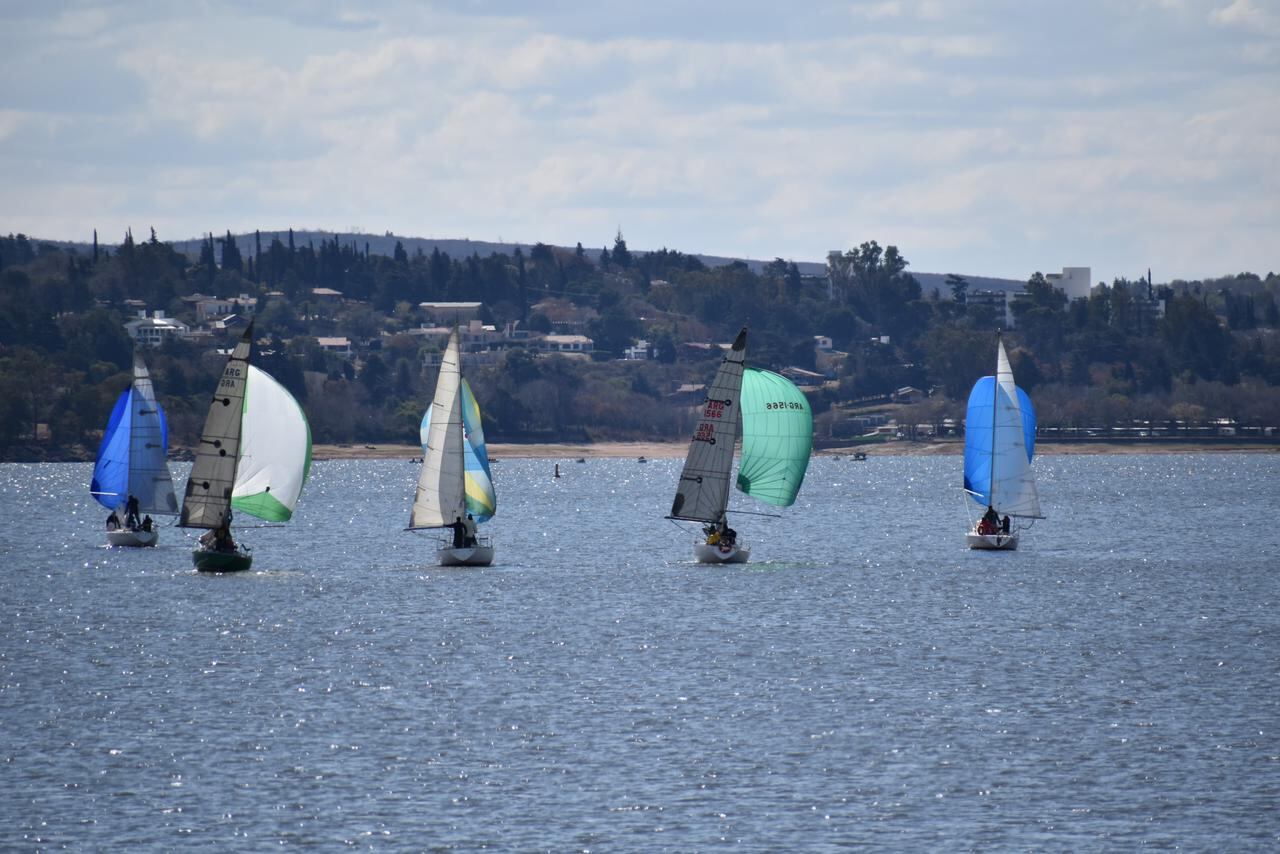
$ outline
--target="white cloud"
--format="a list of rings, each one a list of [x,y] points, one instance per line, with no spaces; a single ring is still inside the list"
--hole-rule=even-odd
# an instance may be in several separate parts
[[[0,92],[0,179],[8,188],[0,229],[74,237],[97,225],[104,234],[156,224],[164,237],[186,237],[211,229],[362,225],[404,233],[604,244],[621,224],[632,247],[820,260],[828,249],[869,239],[898,244],[917,269],[1017,275],[1063,263],[1090,264],[1101,276],[1127,274],[1157,251],[1179,258],[1181,276],[1272,264],[1257,223],[1275,230],[1277,193],[1274,43],[1255,38],[1242,47],[1224,30],[1205,32],[1205,14],[1224,27],[1264,26],[1257,3],[1153,0],[1133,14],[1090,0],[1074,14],[1099,18],[1098,38],[1141,32],[1144,38],[1104,45],[1065,30],[1047,42],[1043,21],[1020,6],[899,1],[824,8],[786,33],[738,24],[733,36],[686,28],[592,36],[534,12],[506,18],[393,3],[377,6],[378,20],[345,17],[348,6],[330,2],[304,27],[302,7],[287,4],[275,14],[210,0],[190,13],[155,14],[132,24],[117,14],[37,21],[40,38],[19,39],[0,73],[26,64],[54,82],[73,56],[101,76],[122,75],[133,88],[107,109],[83,115],[69,107],[79,80],[24,99]],[[1206,233],[1241,255],[1191,255]]]
[[[1261,34],[1274,34],[1280,31],[1280,17],[1274,9],[1259,7],[1254,0],[1233,0],[1229,5],[1214,9],[1209,16],[1211,21],[1222,26],[1237,27]]]

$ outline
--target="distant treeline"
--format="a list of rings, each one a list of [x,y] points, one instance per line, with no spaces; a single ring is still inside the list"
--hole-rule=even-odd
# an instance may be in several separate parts
[[[123,326],[138,303],[195,324],[190,296],[255,297],[259,362],[302,399],[318,442],[416,441],[416,425],[434,387],[434,371],[421,369],[424,344],[408,332],[424,321],[419,302],[481,301],[484,322],[550,331],[552,321],[536,307],[555,301],[589,310],[585,332],[596,342],[593,360],[575,360],[512,349],[494,364],[468,368],[491,437],[657,438],[682,436],[689,427],[687,402],[670,396],[680,384],[708,382],[718,357],[682,344],[728,341],[743,324],[750,328],[749,360],[760,367],[828,371],[834,378],[809,393],[822,431],[849,415],[852,402],[910,387],[934,393],[901,415],[920,423],[960,417],[969,385],[991,369],[1001,313],[967,301],[964,277],[948,277],[949,293],[923,292],[899,249],[869,241],[848,250],[825,277],[803,276],[795,263],[776,258],[756,273],[741,262],[714,267],[678,250],[632,253],[621,233],[598,251],[558,249],[541,244],[505,255],[453,257],[441,251],[408,253],[398,241],[389,255],[371,253],[357,235],[299,243],[291,233],[254,240],[248,254],[234,235],[206,236],[194,258],[176,251],[151,232],[148,239],[75,251],[37,243],[21,235],[0,237],[0,445],[11,458],[37,447],[91,452],[116,396],[127,385],[132,346]],[[1037,272],[1013,308],[1017,326],[1005,334],[1019,382],[1033,394],[1044,426],[1081,427],[1166,418],[1188,421],[1227,418],[1242,423],[1280,425],[1280,277],[1249,274],[1151,287],[1142,279],[1116,281],[1071,304]],[[177,444],[194,441],[222,362],[208,342],[173,341],[147,355]],[[318,337],[349,336],[360,353],[352,362],[320,348]],[[614,361],[640,337],[652,343],[658,359],[640,362]],[[813,336],[829,336],[836,355],[818,357]],[[340,291],[342,302],[315,297],[315,287]],[[1164,299],[1164,317],[1153,312],[1151,299]]]

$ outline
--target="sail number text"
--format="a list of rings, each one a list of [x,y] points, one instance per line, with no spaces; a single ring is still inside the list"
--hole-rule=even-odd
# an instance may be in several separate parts
[[[229,367],[224,372],[223,377],[220,382],[220,387],[234,387],[236,378],[241,377],[241,369],[237,368]]]
[[[694,436],[694,441],[701,441],[715,444],[716,440],[714,434],[714,426],[712,423],[704,422],[699,424]]]
[[[704,417],[713,418],[721,418],[724,413],[726,402],[721,400],[709,400],[704,411]]]
[[[765,410],[801,410],[804,408],[802,403],[791,401],[777,401],[765,403]]]

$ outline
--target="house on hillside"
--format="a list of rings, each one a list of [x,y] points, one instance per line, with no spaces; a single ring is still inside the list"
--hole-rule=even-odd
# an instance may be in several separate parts
[[[338,355],[345,359],[350,360],[355,356],[349,338],[345,337],[318,337],[317,341],[321,349]]]
[[[640,339],[633,345],[624,350],[623,360],[635,361],[636,360],[648,360],[657,356],[656,351],[652,350],[652,346],[650,342],[644,339]]]
[[[592,339],[584,335],[559,335],[554,334],[544,336],[539,343],[542,351],[570,355],[589,355],[594,350],[594,343]]]
[[[242,314],[228,314],[220,317],[209,324],[209,328],[218,334],[224,334],[239,335],[246,329],[250,321],[248,317]]]
[[[826,378],[824,374],[811,371],[794,366],[790,366],[782,369],[779,373],[800,387],[818,387],[822,385]]]
[[[461,324],[479,318],[483,304],[482,302],[449,302],[423,302],[418,304],[418,308],[425,314],[428,321],[436,325],[449,326],[456,323]]]
[[[594,308],[579,306],[564,298],[549,298],[541,301],[530,308],[531,313],[543,314],[551,322],[552,332],[564,335],[578,335],[585,334],[589,323],[600,316]]]
[[[894,401],[903,404],[913,404],[921,402],[925,397],[924,392],[917,388],[909,386],[898,388],[892,395]]]
[[[258,301],[256,297],[252,297],[247,294],[242,294],[235,298],[227,299],[212,297],[200,297],[190,301],[194,306],[197,324],[202,325],[234,313],[246,313],[251,314],[256,307]]]
[[[166,317],[164,310],[156,310],[152,317],[147,317],[145,309],[142,309],[136,318],[123,324],[127,333],[137,346],[148,348],[157,347],[171,338],[186,338],[190,331],[189,326],[181,321]]]

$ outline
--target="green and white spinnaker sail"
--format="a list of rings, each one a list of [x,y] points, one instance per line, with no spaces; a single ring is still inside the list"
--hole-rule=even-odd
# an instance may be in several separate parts
[[[311,456],[311,435],[304,413],[295,399],[271,376],[250,364],[252,333],[251,323],[229,357],[210,407],[186,489],[179,524],[183,527],[217,529],[225,524],[233,508],[270,521],[289,520],[309,471]]]
[[[244,398],[239,456],[231,503],[233,508],[270,521],[285,521],[290,518],[309,473],[312,447],[309,425],[299,404],[281,384],[268,374],[255,366],[250,365]]]
[[[795,500],[804,478],[812,451],[813,427],[811,408],[804,394],[789,380],[775,373],[747,367],[742,378],[741,396],[742,446],[736,488],[760,501],[779,506],[790,506]]]

